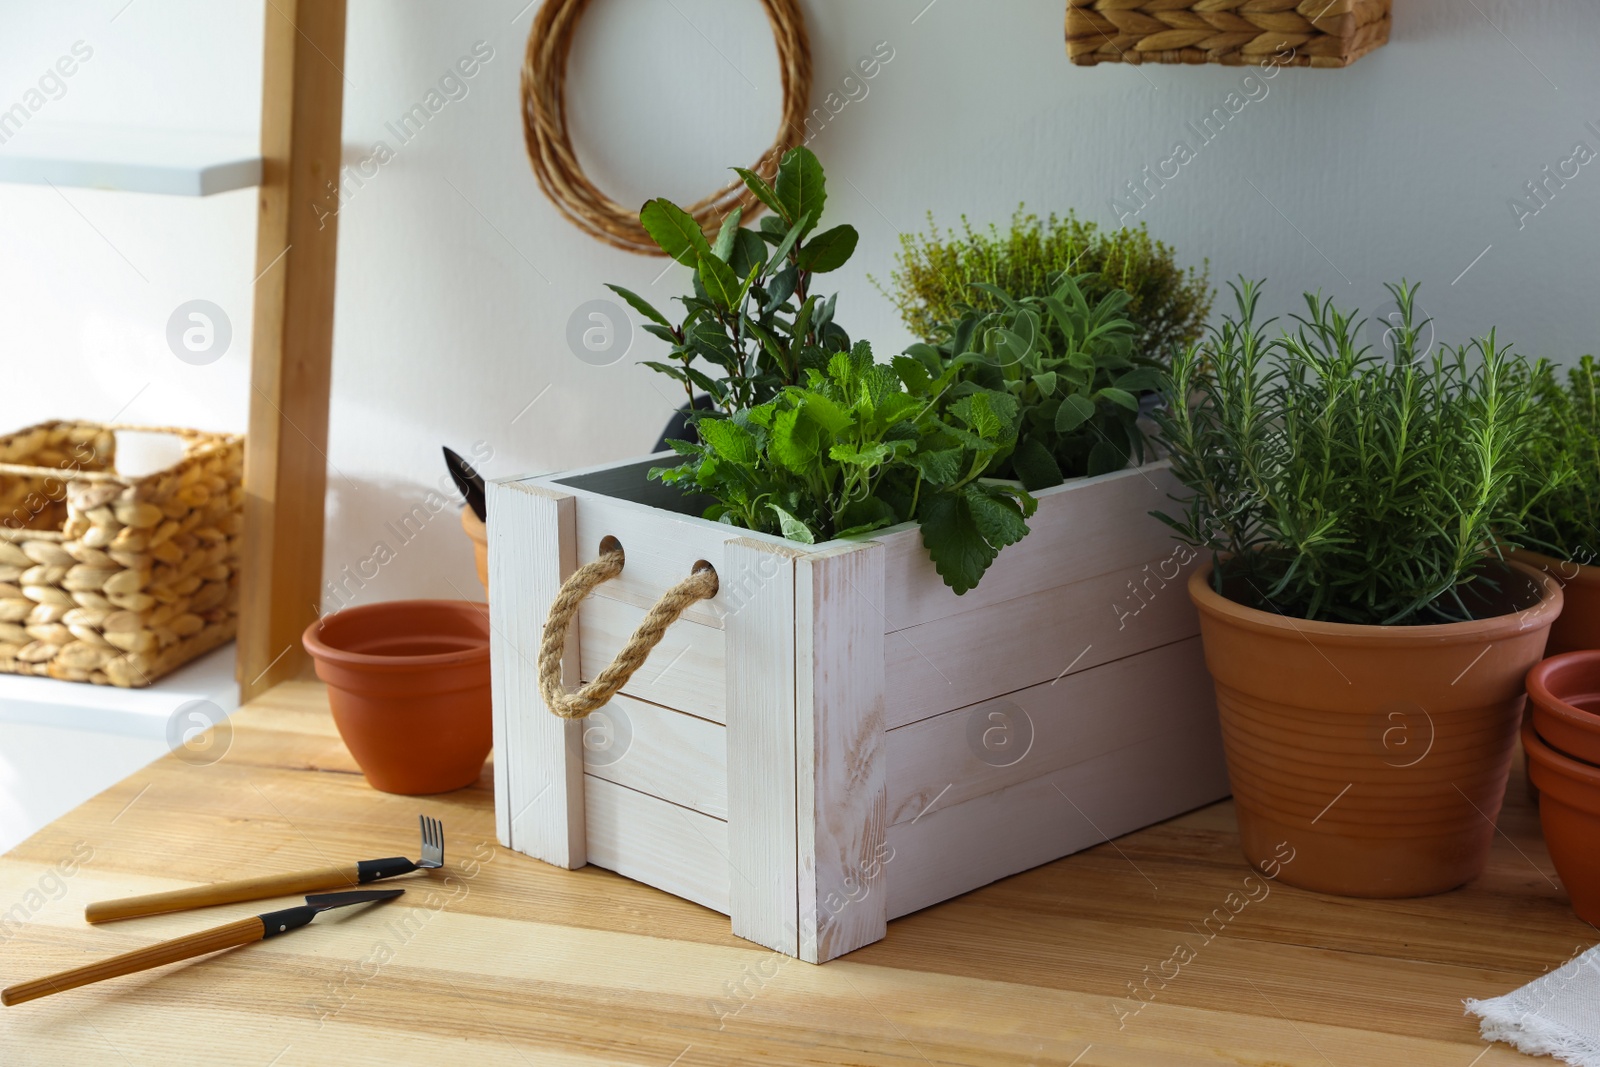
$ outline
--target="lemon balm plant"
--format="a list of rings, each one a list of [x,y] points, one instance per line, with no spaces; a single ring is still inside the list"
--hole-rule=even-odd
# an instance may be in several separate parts
[[[1189,492],[1178,515],[1157,513],[1185,542],[1212,551],[1212,562],[1188,579],[1217,700],[1244,855],[1259,867],[1290,841],[1298,858],[1282,879],[1305,888],[1357,896],[1402,897],[1446,891],[1476,877],[1485,863],[1504,791],[1523,701],[1523,676],[1540,658],[1563,597],[1554,581],[1500,556],[1499,539],[1519,536],[1517,486],[1527,473],[1533,397],[1518,384],[1535,369],[1490,336],[1463,347],[1423,352],[1412,286],[1391,286],[1400,314],[1386,353],[1359,344],[1365,323],[1312,294],[1295,328],[1273,338],[1257,320],[1258,286],[1235,286],[1238,313],[1175,361],[1158,423],[1176,475]]]

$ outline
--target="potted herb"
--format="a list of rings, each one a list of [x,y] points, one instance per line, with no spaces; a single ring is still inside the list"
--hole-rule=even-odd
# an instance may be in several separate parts
[[[1152,239],[1144,225],[1107,232],[1071,213],[1042,220],[1019,206],[1004,234],[993,225],[976,231],[963,216],[961,229],[941,232],[930,215],[927,235],[904,234],[888,289],[878,286],[896,304],[907,327],[924,340],[937,341],[941,325],[961,318],[966,306],[994,312],[1008,305],[995,289],[1015,298],[1048,296],[1063,273],[1080,279],[1083,295],[1092,305],[1114,291],[1126,294],[1125,317],[1132,322],[1132,351],[1138,355],[1165,362],[1200,337],[1214,298],[1206,269],[1181,269],[1170,246]]]
[[[1277,339],[1254,321],[1259,289],[1247,283],[1235,288],[1239,314],[1175,361],[1159,423],[1175,472],[1189,492],[1179,513],[1159,515],[1185,543],[1210,550],[1213,559],[1188,580],[1217,697],[1245,856],[1259,867],[1287,840],[1298,856],[1282,878],[1305,888],[1356,896],[1412,896],[1445,891],[1475,878],[1484,865],[1503,795],[1524,698],[1523,677],[1538,659],[1563,600],[1558,585],[1532,568],[1500,559],[1496,540],[1517,535],[1515,488],[1528,463],[1533,398],[1516,386],[1528,365],[1490,337],[1462,348],[1420,351],[1412,287],[1392,286],[1402,324],[1389,333],[1391,352],[1375,353],[1357,343],[1363,324],[1308,293],[1308,315]]]
[[[1600,648],[1600,508],[1600,370],[1592,356],[1586,356],[1563,377],[1554,366],[1543,362],[1530,372],[1529,389],[1535,401],[1530,417],[1534,425],[1528,448],[1527,476],[1518,483],[1518,498],[1524,518],[1524,529],[1514,558],[1546,571],[1564,585],[1565,607],[1551,631],[1547,655]]]
[[[1085,296],[1053,335],[1042,320],[1015,373],[996,347],[1051,307],[1019,301],[945,353],[932,346],[881,365],[840,327],[836,301],[814,291],[818,278],[843,263],[856,242],[850,227],[818,225],[827,197],[822,167],[803,147],[782,158],[773,181],[743,177],[770,212],[752,232],[733,220],[709,236],[667,201],[650,201],[640,217],[663,248],[693,273],[678,317],[618,289],[668,351],[652,365],[707,401],[693,417],[700,439],[648,457],[489,486],[498,837],[504,845],[567,868],[593,862],[730,915],[734,933],[804,959],[822,961],[884,937],[887,920],[1224,796],[1228,787],[1194,611],[1177,589],[1195,553],[1178,551],[1146,513],[1179,488],[1165,463],[1105,462],[1106,472],[1029,492],[1009,478],[1020,433],[1036,436],[1041,406],[1075,396],[1108,417],[1127,410],[1113,391],[1128,359],[1120,301]],[[1057,364],[1092,351],[1097,370],[1081,381]],[[1092,821],[1062,807],[1067,794]]]
[[[771,213],[757,232],[741,228],[737,209],[724,222],[714,243],[707,241],[690,215],[663,198],[649,201],[640,221],[665,252],[695,269],[693,294],[680,299],[687,313],[676,326],[642,298],[622,287],[610,286],[647,320],[646,331],[670,343],[669,362],[646,365],[710,396],[713,408],[688,413],[700,440],[667,442],[684,460],[651,470],[649,476],[714,498],[704,517],[810,544],[916,521],[939,576],[958,594],[974,587],[1002,548],[1025,537],[1034,502],[1024,490],[982,477],[1016,442],[1017,404],[1005,391],[969,390],[958,396],[933,385],[931,375],[874,364],[869,343],[851,341],[833,317],[837,300],[810,292],[813,275],[842,267],[856,247],[856,232],[846,225],[814,233],[827,198],[822,166],[808,149],[797,148],[783,158],[774,187],[752,172],[739,172]]]
[[[995,474],[1019,480],[1029,491],[1061,484],[1068,477],[1096,476],[1123,469],[1133,458],[1143,463],[1149,452],[1139,421],[1140,394],[1157,388],[1164,364],[1134,352],[1134,324],[1123,315],[1130,298],[1122,290],[1112,290],[1091,302],[1084,292],[1092,277],[1060,274],[1045,294],[1015,298],[998,287],[975,282],[972,289],[999,308],[986,311],[966,304],[958,320],[935,327],[938,344],[913,344],[895,364],[903,373],[924,373],[949,385],[951,397],[985,389],[1014,397],[1019,422],[1015,447],[997,457]]]

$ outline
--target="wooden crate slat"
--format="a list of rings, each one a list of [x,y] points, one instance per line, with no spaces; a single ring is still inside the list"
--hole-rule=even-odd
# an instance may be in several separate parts
[[[1208,722],[1216,729],[1214,690],[1197,636],[1130,657],[890,731],[888,735],[888,812],[891,825],[910,822],[925,813],[944,809],[1156,737],[1171,728],[1173,721]]]
[[[728,823],[591,775],[583,775],[587,817],[587,847],[589,862],[725,914],[729,912]]]
[[[540,479],[542,484],[577,497],[577,547],[580,566],[597,558],[603,538],[613,536],[622,544],[627,561],[622,574],[604,584],[604,596],[648,610],[664,590],[688,576],[699,559],[716,565],[726,542],[740,538],[782,545],[782,538],[765,538],[735,527],[642,504],[561,486],[555,479]],[[735,606],[724,591],[715,597],[691,606],[681,618],[721,629],[725,615]]]
[[[726,685],[730,860],[730,914],[734,934],[794,956],[799,950],[796,790],[796,665],[795,550],[748,539],[728,541],[718,567],[719,596],[727,595],[732,609],[726,618],[727,660]]]
[[[1022,597],[973,609],[891,633],[885,638],[885,688],[887,724],[891,729],[1058,677],[1070,669],[1074,673],[1198,634],[1198,616],[1184,589],[1184,580],[1199,560],[1192,548],[1176,553],[1169,549],[1153,560],[1063,586],[1041,589]]]
[[[728,817],[727,744],[723,726],[618,693],[607,706],[584,720],[584,772],[725,821]]]
[[[887,818],[883,651],[886,552],[879,543],[840,545],[801,557],[796,565],[795,596],[796,725],[799,762],[797,809],[800,855],[800,959],[821,963],[884,937],[887,922],[883,858]]]
[[[1208,715],[1187,720],[1173,720],[1161,735],[1074,766],[949,808],[936,807],[918,820],[891,826],[888,833],[888,914],[894,919],[976,888],[1225,797],[1229,792],[1216,716]]]
[[[666,630],[661,640],[622,691],[631,696],[719,723],[726,723],[725,668],[726,636],[724,630],[681,618]],[[608,665],[645,616],[647,609],[614,599],[605,593],[613,583],[606,583],[582,603],[578,617],[581,679],[590,680]],[[632,564],[632,554],[624,571]]]
[[[546,709],[539,691],[536,656],[545,618],[562,582],[575,568],[575,500],[529,481],[503,480],[487,485],[489,521],[491,644],[497,830],[502,844],[560,867],[573,868],[585,865],[585,806],[580,722],[559,719]],[[575,685],[578,674],[577,636],[570,634],[563,663],[564,684]]]
[[[1091,479],[1076,480],[1035,494],[1040,502],[1026,538],[1002,551],[976,588],[958,597],[939,579],[916,527],[900,529],[874,538],[885,546],[885,629],[891,632],[1022,596],[1042,588],[1058,587],[1106,573],[1142,565],[1173,550],[1172,531],[1145,513],[1173,506],[1168,494],[1182,492],[1166,461]],[[1130,516],[1141,516],[1141,521],[1129,523]]]

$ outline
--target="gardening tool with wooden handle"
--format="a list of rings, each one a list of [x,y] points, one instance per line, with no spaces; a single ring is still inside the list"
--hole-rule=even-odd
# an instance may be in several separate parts
[[[414,861],[400,857],[360,861],[354,864],[230,881],[147,895],[90,903],[85,909],[85,919],[91,923],[166,913],[213,905],[299,894],[319,890],[346,889],[419,870],[439,869],[443,864],[443,843],[442,826],[438,820],[421,815],[421,859]]]
[[[262,940],[305,926],[320,912],[341,907],[391,899],[404,893],[402,888],[307,896],[305,905],[263,914],[170,940],[66,971],[0,989],[0,1004],[11,1006],[107,979]]]

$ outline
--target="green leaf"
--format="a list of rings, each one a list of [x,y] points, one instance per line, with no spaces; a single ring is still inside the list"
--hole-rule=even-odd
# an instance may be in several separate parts
[[[620,286],[607,284],[607,287],[620,296],[637,312],[652,322],[670,330],[671,324],[660,312],[636,294]]]
[[[809,227],[812,216],[808,213],[804,213],[788,230],[782,239],[774,249],[770,260],[774,262],[783,260],[790,252]]]
[[[813,544],[816,540],[814,533],[805,523],[775,503],[768,503],[767,507],[777,516],[783,536],[791,540],[797,541],[808,544]]]
[[[840,511],[836,518],[836,525],[840,528],[834,536],[838,538],[857,536],[894,524],[899,521],[896,511],[885,501],[877,497],[867,497],[852,502]]]
[[[1032,381],[1038,388],[1042,396],[1049,397],[1053,395],[1057,386],[1057,374],[1053,371],[1045,371],[1033,376]]]
[[[747,429],[728,419],[713,419],[701,419],[696,427],[703,441],[720,456],[732,463],[747,466],[755,465],[759,457],[755,439]]]
[[[1158,390],[1162,383],[1161,371],[1151,367],[1140,367],[1122,374],[1114,382],[1115,387],[1134,393]]]
[[[698,276],[710,299],[719,307],[730,310],[737,306],[742,289],[741,279],[726,262],[708,251],[700,256],[698,263]]]
[[[785,215],[785,209],[775,192],[762,176],[754,171],[746,168],[732,167],[759,201],[765,205],[779,216],[784,218],[785,222],[789,221]]]
[[[893,357],[890,365],[911,394],[918,396],[924,396],[929,392],[932,381],[932,377],[926,365],[914,356],[907,354]]]
[[[884,462],[891,454],[891,447],[882,443],[876,443],[861,447],[851,444],[834,444],[829,451],[829,458],[846,465],[867,468],[876,467]]]
[[[1106,387],[1099,390],[1096,396],[1110,401],[1130,411],[1137,412],[1139,408],[1138,400],[1134,395],[1122,389],[1114,387]]]
[[[726,258],[735,274],[741,277],[748,277],[753,270],[762,271],[768,262],[766,246],[757,233],[745,228],[740,228],[736,233],[731,256]]]
[[[987,441],[992,441],[1000,438],[1005,427],[994,409],[988,393],[978,393],[963,397],[950,406],[950,413],[970,427],[975,434]]]
[[[1018,504],[1008,496],[994,491],[993,487],[971,483],[964,490],[964,496],[975,526],[988,544],[997,550],[1020,541],[1029,531]]]
[[[924,479],[931,485],[937,487],[950,484],[957,480],[961,472],[963,451],[959,448],[947,448],[914,453],[910,459]]]
[[[956,594],[963,594],[976,586],[998,553],[989,545],[973,516],[965,494],[944,492],[931,494],[923,498],[919,513],[922,539],[937,572]]]
[[[769,452],[778,463],[797,474],[810,475],[819,469],[821,447],[815,423],[810,421],[801,422],[799,408],[791,408],[777,413],[773,420]]]
[[[740,229],[739,223],[742,216],[742,208],[735,207],[724,219],[720,227],[717,237],[712,245],[712,253],[726,262],[730,260],[736,235]]]
[[[1037,490],[1063,484],[1064,478],[1060,467],[1048,448],[1036,439],[1030,438],[1020,443],[1011,456],[1012,469],[1028,490]]]
[[[804,146],[797,146],[784,155],[779,166],[775,191],[787,218],[797,221],[808,215],[804,231],[808,233],[820,218],[826,198],[824,173],[820,163],[812,152]]]
[[[850,414],[829,397],[819,392],[809,391],[803,394],[804,399],[801,409],[805,416],[813,421],[829,436],[838,436],[854,423]]]
[[[1055,429],[1061,433],[1069,433],[1075,430],[1095,414],[1094,403],[1080,395],[1074,394],[1065,397],[1057,411],[1055,419]]]
[[[987,294],[1000,301],[1003,306],[1009,309],[1016,306],[1016,301],[1004,290],[991,284],[979,282],[972,282],[971,287]]]
[[[699,226],[690,215],[664,197],[647,201],[640,213],[640,222],[662,250],[681,264],[694,267],[701,255],[710,253],[710,246]]]
[[[812,237],[801,249],[797,257],[797,265],[802,269],[817,273],[826,273],[839,268],[847,262],[855,250],[858,239],[857,231],[851,225],[840,225]]]
[[[1122,470],[1127,466],[1128,458],[1127,451],[1106,438],[1100,438],[1092,448],[1088,460],[1088,476],[1092,477]]]

